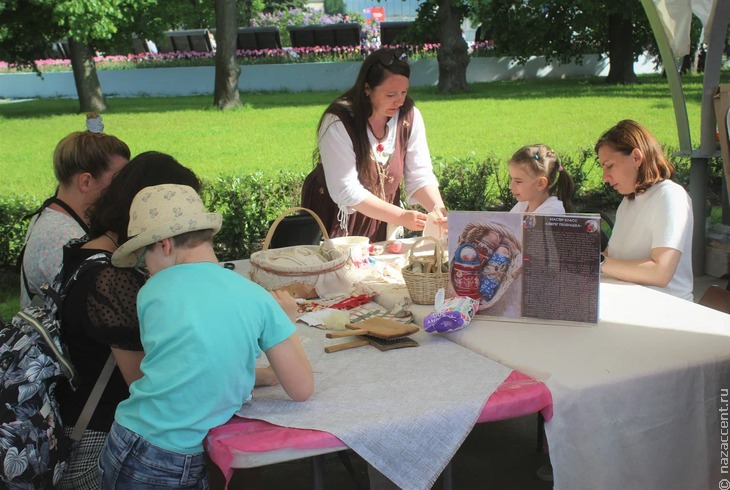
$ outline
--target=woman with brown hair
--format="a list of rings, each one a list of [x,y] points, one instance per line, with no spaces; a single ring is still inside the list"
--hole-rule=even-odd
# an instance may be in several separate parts
[[[420,204],[428,213],[433,212],[437,223],[444,225],[446,212],[435,177],[427,144],[423,120],[408,94],[410,70],[405,50],[385,48],[373,52],[363,63],[354,86],[329,105],[320,120],[318,128],[318,147],[315,153],[315,168],[304,182],[301,205],[316,212],[327,226],[330,236],[358,235],[370,237],[373,242],[389,239],[388,224],[393,228],[400,226],[417,231],[424,230],[427,215],[418,211],[404,210],[400,204],[400,182],[404,180],[409,204]]]
[[[615,223],[607,248],[601,259],[601,272],[618,279],[648,286],[684,299],[692,300],[693,280],[691,258],[693,219],[691,201],[686,191],[672,180],[675,170],[664,154],[656,138],[643,126],[633,120],[623,120],[603,134],[594,146],[603,171],[603,180],[625,197],[617,210]]]
[[[130,159],[130,150],[126,143],[114,136],[103,133],[102,117],[90,112],[87,116],[87,130],[72,133],[63,138],[56,146],[53,157],[54,171],[58,185],[54,196],[45,201],[29,225],[21,263],[21,307],[27,307],[35,295],[39,295],[42,284],[51,284],[61,268],[63,247],[69,240],[82,237],[88,232],[87,210],[109,184],[112,178]]]

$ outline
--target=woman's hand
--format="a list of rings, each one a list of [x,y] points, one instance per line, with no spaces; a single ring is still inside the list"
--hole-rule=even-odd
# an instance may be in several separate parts
[[[408,210],[404,210],[398,222],[398,224],[403,226],[411,230],[415,231],[419,231],[423,230],[426,224],[427,219],[427,215],[417,211]]]
[[[294,322],[296,322],[298,317],[299,317],[298,306],[295,299],[288,291],[281,289],[277,290],[270,291],[270,292],[290,319]]]
[[[432,211],[432,215],[435,216],[434,221],[440,228],[444,237],[448,234],[448,224],[447,211],[445,207],[441,206],[436,206]]]

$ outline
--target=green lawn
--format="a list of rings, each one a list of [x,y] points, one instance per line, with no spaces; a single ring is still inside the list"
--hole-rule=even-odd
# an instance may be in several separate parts
[[[672,104],[666,80],[658,76],[641,77],[641,84],[634,86],[606,86],[601,79],[537,80],[473,84],[468,94],[447,96],[436,93],[435,88],[416,88],[411,92],[425,119],[431,154],[448,162],[457,157],[475,156],[479,158],[495,155],[505,161],[519,146],[537,142],[546,143],[563,155],[591,147],[601,132],[622,118],[634,118],[648,126],[664,144],[678,147]],[[223,113],[210,108],[212,96],[109,99],[110,110],[104,116],[106,131],[121,138],[129,144],[134,154],[148,150],[168,152],[204,177],[260,171],[269,173],[278,169],[305,170],[311,167],[311,155],[315,145],[315,127],[324,108],[338,94],[326,93],[243,93],[244,108]],[[51,159],[54,146],[67,133],[84,128],[84,118],[76,113],[77,101],[53,99],[0,105],[0,174],[4,177],[0,195],[24,193],[41,197],[48,195],[54,187]],[[692,137],[698,142],[702,85],[700,76],[684,78]],[[723,82],[730,82],[730,73],[723,72]]]
[[[493,155],[505,162],[514,151],[523,145],[540,142],[550,145],[561,155],[591,148],[601,133],[621,119],[634,118],[649,127],[662,143],[677,148],[678,144],[673,108],[666,80],[658,76],[647,76],[636,86],[606,86],[602,79],[536,80],[473,84],[467,94],[446,96],[437,94],[434,88],[418,88],[411,92],[425,119],[431,154],[448,162],[460,157],[486,158]],[[104,116],[106,131],[120,137],[129,144],[134,154],[148,150],[168,152],[202,176],[212,178],[222,174],[269,172],[284,169],[304,171],[311,167],[311,155],[315,145],[315,128],[322,111],[337,93],[242,93],[245,107],[224,113],[210,108],[212,96],[109,99],[110,110]],[[68,133],[84,128],[84,117],[76,113],[77,101],[55,99],[0,104],[0,195],[28,194],[43,198],[53,191],[52,154],[56,143]],[[701,77],[694,76],[683,79],[693,140],[698,143],[702,86]],[[17,311],[17,276],[5,274],[0,281],[0,316],[7,318]],[[722,83],[730,83],[730,73],[723,72]]]

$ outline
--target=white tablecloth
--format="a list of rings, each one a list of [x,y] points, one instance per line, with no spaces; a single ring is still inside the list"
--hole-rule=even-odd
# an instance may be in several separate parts
[[[730,475],[721,473],[721,457],[727,457],[727,414],[723,429],[720,416],[727,413],[730,384],[730,316],[641,286],[605,279],[601,281],[600,304],[600,322],[594,326],[573,326],[512,322],[479,319],[463,330],[449,334],[447,338],[493,360],[545,381],[553,396],[553,418],[546,426],[556,489],[686,490],[724,488],[719,482]],[[386,305],[403,295],[394,290],[378,300]],[[429,307],[414,307],[419,321],[430,311]],[[721,437],[725,440],[724,455]]]
[[[256,388],[253,400],[239,411],[239,416],[264,420],[281,426],[323,430],[335,435],[384,475],[403,489],[420,490],[430,488],[471,430],[488,399],[513,370],[508,368],[442,338],[422,332],[409,336],[419,342],[421,346],[381,352],[370,346],[328,354],[324,354],[324,346],[349,341],[353,338],[326,340],[324,331],[297,323],[303,345],[315,373],[315,393],[306,403],[291,402],[280,387]],[[245,275],[246,261],[236,261],[236,271]]]

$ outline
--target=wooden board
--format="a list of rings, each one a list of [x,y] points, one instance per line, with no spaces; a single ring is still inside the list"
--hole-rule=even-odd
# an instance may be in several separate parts
[[[405,324],[392,320],[378,317],[376,318],[371,318],[355,323],[347,324],[346,327],[351,330],[367,330],[367,335],[380,338],[387,339],[402,337],[416,333],[421,329],[417,326],[412,324]]]
[[[390,339],[384,339],[368,335],[357,336],[357,340],[325,347],[325,353],[332,353],[344,350],[355,348],[366,345],[371,345],[382,351],[408,347],[415,347],[419,346],[418,342],[408,337],[401,337]]]

